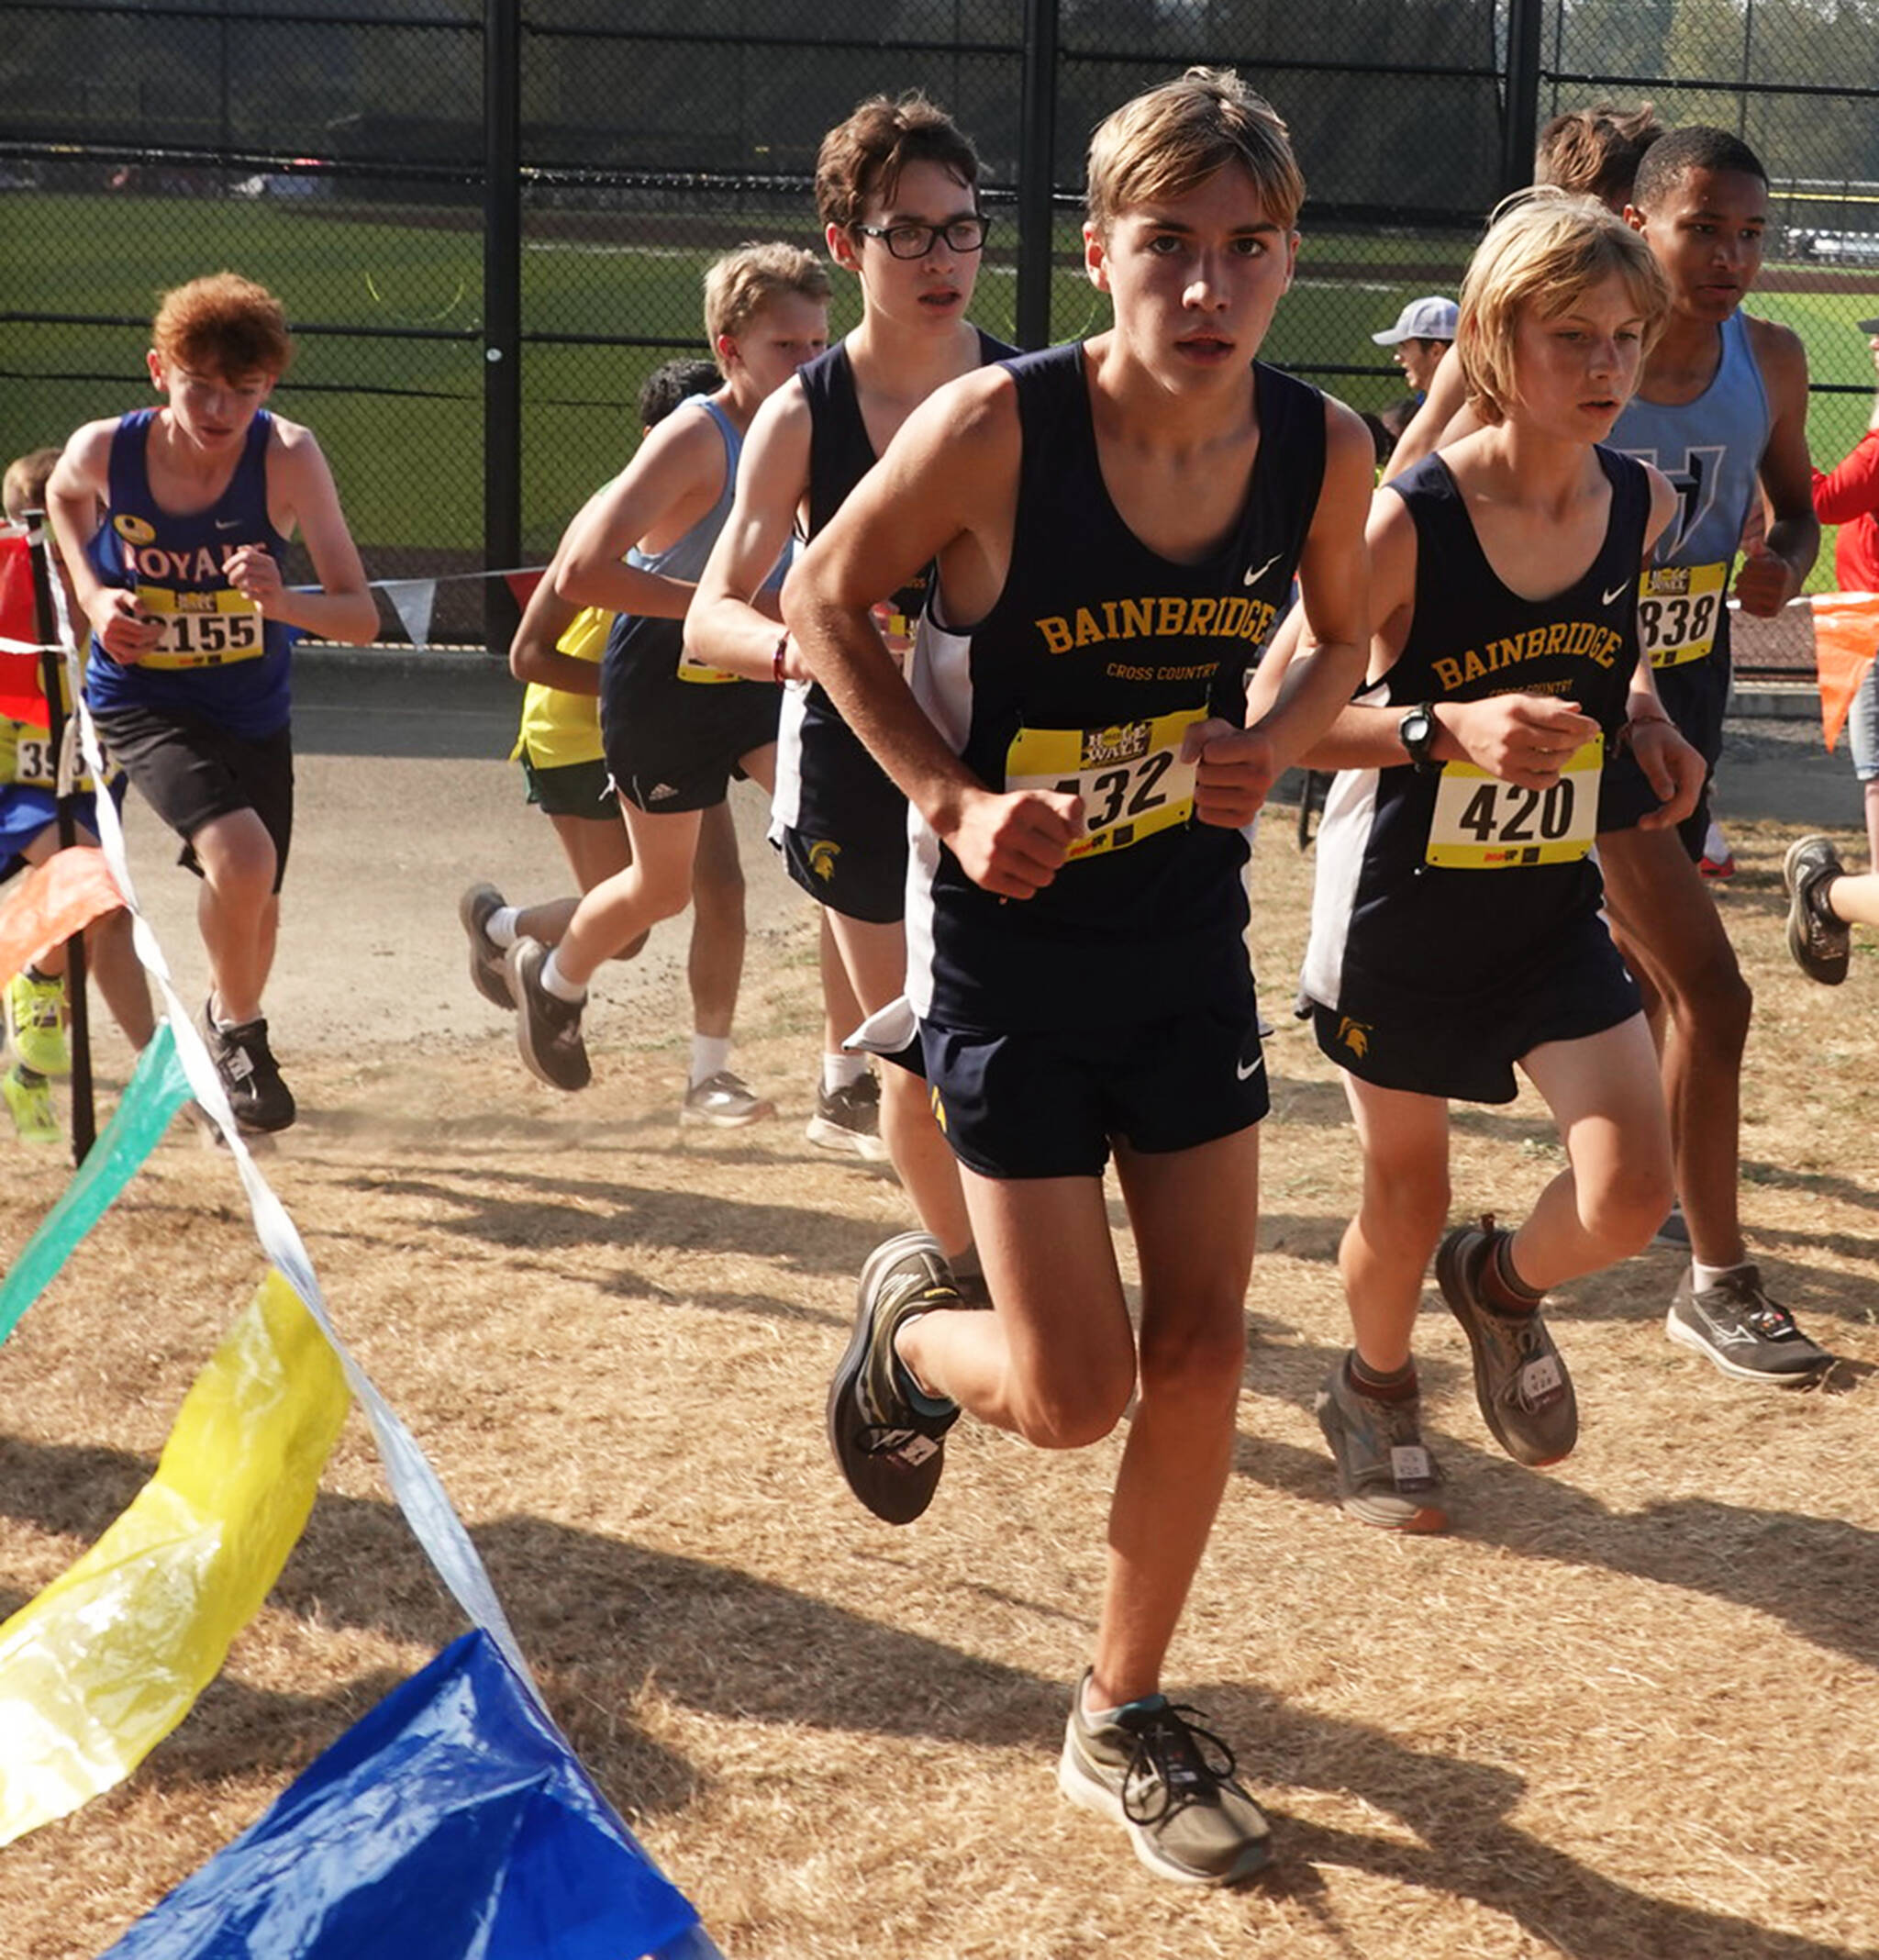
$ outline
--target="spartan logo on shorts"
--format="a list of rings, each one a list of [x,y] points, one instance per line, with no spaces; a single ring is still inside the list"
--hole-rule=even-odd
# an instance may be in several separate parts
[[[812,874],[824,882],[832,882],[836,869],[836,861],[840,853],[841,846],[830,841],[821,840],[811,844],[807,852],[807,865]]]
[[[1339,1042],[1347,1047],[1355,1057],[1362,1059],[1368,1055],[1371,1044],[1372,1024],[1362,1023],[1347,1016],[1340,1019],[1336,1037]]]
[[[948,1126],[945,1109],[940,1087],[936,1085],[929,1087],[929,1100],[931,1111],[936,1125],[943,1136],[947,1131]]]
[[[1145,720],[1084,731],[1081,741],[1079,768],[1085,770],[1132,763],[1146,755],[1151,745],[1151,724]]]

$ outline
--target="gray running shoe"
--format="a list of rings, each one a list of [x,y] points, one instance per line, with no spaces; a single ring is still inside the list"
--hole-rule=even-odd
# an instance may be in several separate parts
[[[1350,1516],[1374,1527],[1420,1534],[1446,1530],[1450,1517],[1433,1496],[1444,1479],[1419,1431],[1419,1398],[1392,1401],[1363,1395],[1352,1383],[1347,1360],[1340,1359],[1314,1400],[1315,1412],[1335,1461],[1341,1506]]]
[[[1226,1887],[1247,1879],[1268,1863],[1271,1854],[1270,1827],[1255,1800],[1234,1778],[1235,1760],[1226,1743],[1194,1720],[1201,1711],[1170,1703],[1160,1694],[1124,1705],[1112,1722],[1094,1726],[1083,1712],[1084,1683],[1078,1683],[1057,1773],[1061,1792],[1073,1802],[1126,1826],[1139,1862],[1158,1876],[1188,1884]]]
[[[507,1012],[516,1008],[505,977],[505,949],[499,947],[488,937],[487,923],[490,916],[506,903],[501,893],[488,883],[470,886],[460,899],[459,919],[469,941],[469,974],[475,989],[491,1004]]]
[[[889,1153],[879,1130],[881,1091],[878,1078],[871,1070],[853,1083],[833,1091],[817,1086],[816,1111],[805,1130],[809,1141],[828,1151],[850,1153],[870,1162],[886,1162]]]
[[[943,1468],[943,1439],[960,1414],[956,1404],[932,1414],[914,1408],[903,1392],[895,1364],[894,1340],[900,1326],[918,1312],[960,1309],[963,1304],[936,1239],[915,1231],[888,1239],[871,1253],[858,1282],[856,1317],[851,1340],[832,1379],[827,1401],[827,1430],[838,1462],[854,1495],[872,1513],[893,1524],[911,1522],[927,1509]]]
[[[297,1111],[294,1097],[283,1080],[269,1044],[267,1021],[261,1018],[231,1026],[219,1025],[214,1018],[211,1002],[206,1002],[200,1019],[201,1032],[241,1130],[264,1134],[284,1130],[295,1121]]]
[[[1785,939],[1792,957],[1804,974],[1822,985],[1836,986],[1846,978],[1850,955],[1850,927],[1831,912],[1825,902],[1825,885],[1846,873],[1831,840],[1822,835],[1808,835],[1795,841],[1785,853],[1783,869],[1784,884],[1790,899]]]
[[[689,1087],[681,1108],[681,1124],[726,1128],[740,1128],[775,1115],[774,1103],[757,1096],[743,1080],[727,1069]]]
[[[1817,1385],[1834,1365],[1835,1358],[1799,1331],[1790,1311],[1764,1293],[1757,1265],[1748,1264],[1724,1275],[1715,1286],[1696,1291],[1692,1270],[1685,1268],[1666,1317],[1666,1332],[1672,1341],[1707,1357],[1721,1372],[1736,1380],[1787,1388]]]
[[[1475,1281],[1500,1234],[1486,1216],[1479,1228],[1457,1228],[1445,1236],[1437,1253],[1436,1275],[1444,1299],[1461,1324],[1472,1349],[1476,1398],[1488,1429],[1511,1457],[1529,1467],[1542,1467],[1561,1461],[1573,1451],[1577,1436],[1576,1399],[1570,1377],[1538,1309],[1524,1316],[1495,1312],[1482,1297]]]
[[[591,1067],[580,1028],[584,1003],[570,1003],[546,992],[539,976],[549,952],[538,941],[523,936],[507,950],[505,967],[513,1006],[517,1011],[517,1030],[518,1050],[525,1065],[543,1083],[573,1093],[587,1087],[591,1080]]]

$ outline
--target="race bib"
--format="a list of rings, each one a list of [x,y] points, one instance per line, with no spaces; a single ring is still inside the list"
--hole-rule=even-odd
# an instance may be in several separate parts
[[[254,603],[234,588],[179,593],[165,588],[138,587],[138,606],[147,615],[162,621],[162,637],[155,650],[143,656],[139,663],[150,668],[179,669],[206,667],[256,658],[264,651],[263,619]]]
[[[1604,740],[1597,735],[1569,757],[1557,782],[1543,792],[1509,783],[1462,761],[1445,763],[1438,787],[1425,858],[1429,864],[1458,869],[1505,869],[1577,861],[1588,855],[1595,832]]]
[[[56,787],[58,756],[46,729],[0,717],[0,784],[50,789]]]
[[[1006,790],[1043,789],[1081,796],[1084,804],[1084,832],[1069,848],[1070,862],[1102,852],[1125,849],[1155,833],[1187,823],[1192,816],[1196,766],[1179,759],[1183,735],[1205,718],[1204,707],[1096,729],[1022,729],[1011,744],[1006,756]]]
[[[713,685],[737,682],[741,676],[711,665],[696,658],[682,642],[675,671],[680,681],[700,685]]]
[[[1699,566],[1654,567],[1647,573],[1641,585],[1639,609],[1640,640],[1643,651],[1653,668],[1676,666],[1707,658],[1713,650],[1725,601],[1724,582],[1729,566],[1721,563]]]

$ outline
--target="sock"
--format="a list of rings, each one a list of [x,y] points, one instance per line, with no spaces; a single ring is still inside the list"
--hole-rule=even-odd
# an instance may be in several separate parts
[[[585,986],[572,982],[560,971],[558,950],[550,952],[539,971],[540,982],[545,992],[556,998],[578,1006],[586,1000]]]
[[[1528,1286],[1518,1275],[1511,1261],[1512,1232],[1504,1232],[1494,1235],[1475,1280],[1489,1309],[1510,1317],[1519,1317],[1535,1311],[1545,1294]]]
[[[825,1094],[832,1095],[859,1082],[868,1072],[869,1063],[866,1055],[838,1052],[823,1053],[822,1062],[822,1086]]]
[[[1744,1271],[1750,1263],[1744,1262],[1719,1267],[1706,1265],[1692,1260],[1692,1284],[1695,1290],[1700,1292],[1714,1288],[1731,1275]]]
[[[22,976],[30,983],[37,985],[45,985],[54,980],[56,976],[45,974],[34,963],[29,962],[21,969]]]
[[[711,1037],[695,1032],[692,1038],[689,1086],[695,1087],[727,1070],[730,1045],[729,1037]]]
[[[485,923],[484,932],[491,943],[500,949],[506,951],[518,936],[519,908],[504,906],[492,912]]]
[[[1353,1350],[1347,1357],[1347,1377],[1355,1392],[1373,1399],[1389,1402],[1407,1401],[1416,1398],[1418,1391],[1416,1366],[1412,1358],[1397,1369],[1390,1371],[1372,1370]]]
[[[895,1386],[917,1412],[931,1417],[944,1416],[957,1407],[951,1398],[934,1395],[921,1386],[909,1365],[901,1356],[897,1344],[900,1335],[927,1315],[922,1312],[908,1315],[895,1329],[892,1362]]]

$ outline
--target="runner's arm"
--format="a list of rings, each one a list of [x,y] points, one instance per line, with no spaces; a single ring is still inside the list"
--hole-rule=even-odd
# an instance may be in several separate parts
[[[531,594],[512,640],[509,654],[510,671],[516,679],[569,694],[598,697],[601,668],[597,662],[580,659],[559,651],[558,643],[583,609],[559,595],[554,582],[562,560],[560,549]]]
[[[1438,364],[1423,403],[1397,442],[1382,473],[1384,482],[1395,477],[1429,454],[1481,426],[1468,405],[1467,389],[1461,364],[1451,352]]]
[[[810,466],[810,409],[799,380],[791,380],[764,401],[751,425],[741,453],[732,509],[701,574],[685,627],[685,648],[694,657],[721,670],[764,681],[784,678],[803,678],[804,669],[783,629],[776,594],[762,588],[789,541],[798,509],[807,494]]]
[[[72,436],[49,480],[46,493],[47,517],[80,610],[109,658],[128,665],[154,648],[161,638],[161,624],[146,619],[139,609],[135,591],[103,584],[95,574],[85,549],[107,504],[110,447],[117,424],[113,418],[85,425]]]
[[[1801,590],[1818,553],[1820,532],[1813,504],[1812,470],[1806,432],[1808,380],[1805,348],[1792,330],[1755,317],[1745,322],[1769,398],[1772,424],[1759,470],[1771,517],[1763,546],[1745,554],[1733,590],[1743,609],[1758,617],[1773,617]]]
[[[314,637],[343,644],[370,646],[380,631],[379,610],[342,511],[331,472],[312,431],[278,417],[266,459],[270,517],[284,537],[297,529],[312,562],[317,590],[296,589],[284,585],[277,560],[260,543],[247,543],[229,556],[223,570],[230,584],[255,603],[266,618],[288,624]]]
[[[1639,829],[1663,829],[1680,822],[1695,809],[1707,774],[1701,754],[1682,735],[1662,705],[1650,660],[1640,656],[1634,666],[1627,699],[1627,723],[1618,739],[1628,744],[1660,802],[1657,809],[1640,817]],[[1656,467],[1647,466],[1651,490],[1651,505],[1640,570],[1650,567],[1652,547],[1677,510],[1680,499],[1674,487]]]

